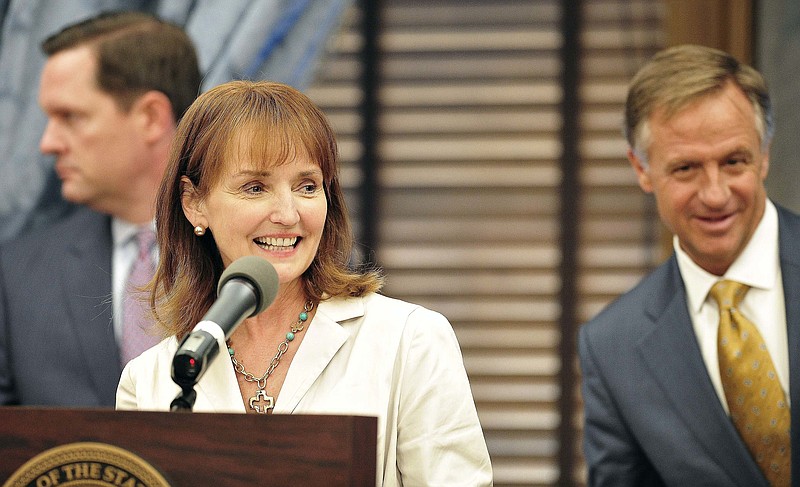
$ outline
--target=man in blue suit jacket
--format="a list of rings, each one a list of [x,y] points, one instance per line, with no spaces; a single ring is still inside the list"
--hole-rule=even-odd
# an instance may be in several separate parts
[[[772,117],[766,85],[760,74],[721,51],[697,46],[678,46],[658,53],[632,80],[626,106],[626,134],[630,145],[628,156],[643,191],[654,194],[661,219],[674,235],[675,255],[580,329],[578,346],[583,376],[582,390],[585,407],[584,449],[590,485],[759,486],[770,485],[729,416],[729,409],[719,370],[717,349],[718,307],[708,292],[717,281],[724,279],[746,283],[750,288],[738,309],[757,326],[773,362],[780,385],[791,406],[791,424],[800,426],[800,374],[789,373],[800,370],[800,243],[800,218],[768,200],[764,184],[768,172]],[[779,485],[789,485],[790,469],[800,473],[800,428],[791,428],[791,467]]]
[[[142,227],[153,227],[155,197],[161,181],[177,121],[196,96],[200,86],[200,73],[192,41],[180,28],[141,12],[105,13],[70,26],[46,40],[42,46],[48,57],[42,73],[38,99],[49,120],[39,146],[44,153],[55,155],[55,169],[62,183],[62,197],[78,205],[68,216],[45,229],[21,237],[0,248],[0,405],[98,406],[113,407],[122,366],[117,342],[121,332],[121,291],[137,249],[131,238]]]

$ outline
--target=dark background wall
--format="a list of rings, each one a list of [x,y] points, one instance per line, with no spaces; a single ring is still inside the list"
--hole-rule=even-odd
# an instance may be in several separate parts
[[[769,83],[774,107],[776,127],[776,135],[772,146],[770,172],[767,182],[768,190],[773,200],[796,211],[800,211],[800,120],[800,0],[761,0],[756,10],[756,21],[755,64],[765,75]]]

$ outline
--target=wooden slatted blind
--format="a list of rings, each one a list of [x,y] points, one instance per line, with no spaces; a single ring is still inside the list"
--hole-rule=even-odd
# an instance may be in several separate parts
[[[550,484],[558,478],[556,429],[561,418],[554,405],[558,398],[557,376],[559,369],[557,320],[559,281],[555,271],[560,260],[557,241],[558,187],[560,72],[559,6],[557,2],[448,1],[386,2],[382,102],[381,245],[377,254],[389,277],[386,291],[443,312],[452,322],[460,342],[492,458],[496,484]]]
[[[387,273],[386,294],[422,304],[448,316],[460,342],[493,463],[496,486],[553,485],[560,480],[558,425],[563,421],[572,421],[579,441],[580,415],[561,417],[558,375],[563,365],[559,354],[560,230],[559,213],[561,102],[560,20],[564,2],[557,0],[383,0],[381,10],[378,140],[378,231],[375,258]],[[583,39],[580,154],[584,164],[579,176],[583,186],[579,281],[579,315],[582,322],[639,279],[654,264],[655,216],[647,199],[641,195],[624,158],[625,145],[620,132],[623,96],[629,75],[660,45],[661,1],[652,0],[585,1]],[[364,41],[359,31],[360,12],[357,6],[350,11],[321,66],[317,82],[306,92],[325,109],[339,135],[344,179],[354,223],[359,221],[363,171],[358,162],[364,149],[358,137],[364,126],[358,110],[364,95],[357,84],[362,70],[358,55]],[[579,451],[576,471],[563,473],[562,486],[583,483]]]
[[[612,300],[632,287],[662,260],[660,226],[652,198],[642,193],[625,155],[627,144],[622,134],[624,104],[629,81],[643,63],[664,46],[663,23],[665,9],[662,0],[594,0],[585,2],[582,52],[581,133],[582,185],[579,281],[579,322],[586,322]],[[577,485],[585,483],[585,472],[579,467],[574,478]],[[580,429],[583,420],[579,409],[575,419],[576,428]]]
[[[584,39],[584,80],[581,94],[583,102],[581,151],[583,160],[582,179],[584,190],[581,253],[582,266],[581,293],[583,297],[581,315],[583,320],[589,319],[611,300],[637,283],[646,272],[654,267],[661,260],[658,217],[651,197],[643,194],[637,184],[635,175],[625,156],[627,145],[622,135],[624,103],[629,80],[642,64],[665,44],[661,28],[664,11],[663,2],[654,0],[604,0],[587,3]]]

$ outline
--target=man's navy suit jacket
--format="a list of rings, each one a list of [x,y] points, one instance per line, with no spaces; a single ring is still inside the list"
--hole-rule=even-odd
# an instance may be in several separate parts
[[[584,449],[590,485],[624,486],[628,485],[731,486],[751,487],[768,485],[722,406],[707,372],[689,315],[685,290],[675,255],[580,329],[578,343],[583,379],[582,388],[585,412]],[[792,465],[794,485],[800,485],[800,217],[779,207],[779,249],[786,308],[790,377]]]
[[[121,371],[119,354],[112,323],[112,288],[111,265],[112,245],[110,217],[79,207],[57,223],[18,238],[0,248],[0,404],[84,407],[114,407],[115,394]]]

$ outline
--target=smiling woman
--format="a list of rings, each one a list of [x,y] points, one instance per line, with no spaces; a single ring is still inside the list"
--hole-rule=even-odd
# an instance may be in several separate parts
[[[277,270],[282,284],[296,283],[300,288],[300,277],[311,264],[318,250],[327,214],[327,202],[321,168],[305,155],[297,157],[293,153],[287,161],[272,161],[262,156],[255,156],[248,148],[251,141],[261,140],[262,135],[247,130],[238,139],[224,159],[223,169],[205,190],[198,189],[186,175],[181,178],[183,207],[187,217],[193,226],[199,225],[210,230],[225,267],[238,258],[247,255],[259,255],[269,260]]]
[[[383,279],[378,269],[353,269],[349,264],[352,236],[338,174],[336,141],[324,115],[303,93],[277,83],[237,81],[221,85],[198,97],[180,123],[159,198],[156,219],[161,254],[151,300],[157,316],[172,336],[134,360],[124,371],[117,394],[117,408],[166,410],[179,390],[168,373],[180,339],[198,323],[214,301],[216,284],[227,265],[243,256],[256,256],[272,263],[279,276],[277,299],[263,312],[242,322],[226,343],[231,359],[212,362],[199,382],[194,410],[214,412],[365,415],[378,417],[377,485],[489,485],[493,482],[490,461],[456,337],[447,319],[437,312],[378,294]]]

